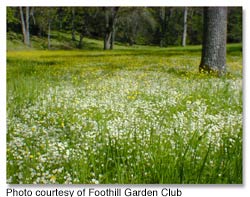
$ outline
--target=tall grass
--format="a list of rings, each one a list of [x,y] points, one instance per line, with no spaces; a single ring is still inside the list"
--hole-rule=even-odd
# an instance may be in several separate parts
[[[7,183],[14,183],[193,183],[242,183],[242,59],[239,45],[232,45],[228,54],[228,75],[222,78],[197,73],[200,59],[200,47],[162,49],[150,47],[112,51],[55,51],[7,52],[7,123],[8,127],[7,138]]]

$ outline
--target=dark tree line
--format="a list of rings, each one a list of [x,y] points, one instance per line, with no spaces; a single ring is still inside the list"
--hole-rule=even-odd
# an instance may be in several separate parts
[[[90,37],[104,40],[104,49],[113,49],[115,41],[117,41],[131,45],[135,44],[150,45],[157,45],[163,47],[175,45],[183,45],[202,44],[203,30],[203,8],[181,7],[50,7],[7,7],[7,30],[23,34],[23,40],[26,45],[30,45],[32,42],[29,35],[34,35],[48,38],[48,49],[50,46],[50,38],[51,31],[62,31],[71,32],[73,41],[78,41],[78,47],[81,48],[84,44],[84,37]],[[228,14],[227,21],[228,31],[227,38],[228,42],[242,42],[242,8],[238,7],[228,8]]]

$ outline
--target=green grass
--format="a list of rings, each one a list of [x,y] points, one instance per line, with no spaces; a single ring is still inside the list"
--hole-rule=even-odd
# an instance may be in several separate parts
[[[45,51],[41,50],[25,51],[11,51],[7,52],[7,178],[8,183],[146,183],[225,184],[242,184],[242,63],[241,44],[228,45],[228,75],[221,78],[198,73],[198,68],[201,50],[200,46],[166,48],[148,47],[137,46],[133,48],[121,46],[115,51],[102,51],[98,46],[95,50]]]
[[[25,46],[23,43],[23,38],[22,34],[11,32],[7,32],[7,50],[10,51],[21,51],[25,50],[29,51],[38,50],[48,50],[48,41],[46,36],[44,34],[44,37],[40,37],[32,35],[30,38],[31,42],[31,46],[29,47]],[[51,46],[50,45],[50,50],[79,50],[78,46],[79,44],[79,35],[76,35],[76,41],[72,41],[71,34],[70,32],[64,32],[52,31],[51,36],[50,42]],[[100,40],[92,39],[84,36],[82,48],[80,49],[86,50],[84,49],[91,50],[102,50],[103,48],[103,39]],[[116,49],[126,49],[129,48],[120,43],[116,43],[115,48]],[[135,47],[130,47],[132,48],[136,48],[139,46],[133,46]]]

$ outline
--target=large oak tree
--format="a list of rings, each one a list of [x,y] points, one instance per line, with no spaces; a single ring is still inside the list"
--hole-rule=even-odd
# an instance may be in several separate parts
[[[226,49],[227,27],[227,8],[225,7],[208,7],[204,8],[204,19],[203,40],[202,55],[201,62],[199,68],[200,71],[204,71],[210,73],[216,73],[220,75],[223,75],[226,71]]]

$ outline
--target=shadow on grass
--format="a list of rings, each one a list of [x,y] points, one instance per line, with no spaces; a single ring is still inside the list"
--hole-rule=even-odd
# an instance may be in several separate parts
[[[7,61],[7,65],[10,66],[15,65],[15,66],[19,65],[23,67],[36,66],[53,66],[61,63],[61,61],[49,60],[30,60],[16,59],[8,58]]]

